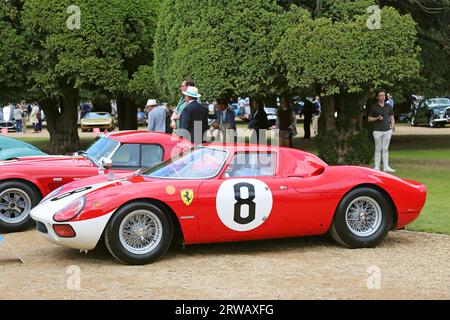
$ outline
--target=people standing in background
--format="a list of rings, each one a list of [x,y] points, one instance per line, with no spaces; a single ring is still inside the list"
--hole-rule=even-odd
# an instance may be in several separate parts
[[[235,117],[235,113],[228,108],[228,101],[225,99],[217,99],[217,105],[218,109],[215,115],[215,121],[213,127],[218,130],[216,141],[229,142],[234,141],[235,134],[236,128]],[[226,135],[228,134],[233,135],[233,137]]]
[[[252,112],[248,127],[249,129],[253,130],[251,137],[251,143],[255,143],[258,144],[262,141],[266,141],[266,133],[269,127],[268,119],[267,118],[267,114],[264,109],[264,102],[259,99],[255,99],[251,101]]]
[[[34,133],[38,133],[38,124],[39,126],[38,116],[37,116],[40,111],[39,107],[36,102],[34,102],[31,108],[30,117],[30,123],[32,124],[34,131]]]
[[[278,109],[277,116],[276,127],[279,131],[279,140],[280,138],[279,144],[280,146],[294,148],[293,141],[293,137],[297,134],[296,125],[297,121],[295,113],[292,108],[290,104],[288,99],[284,97],[281,97],[280,102],[280,108]]]
[[[37,129],[38,133],[42,132],[42,124],[44,116],[42,108],[39,106],[38,105],[39,110],[36,115],[38,121],[37,125]]]
[[[13,113],[13,117],[15,122],[16,132],[18,133],[22,133],[23,127],[22,129],[23,119],[23,113],[21,104],[17,104],[15,108]]]
[[[181,115],[183,111],[187,104],[185,100],[185,96],[183,95],[182,95],[177,105],[172,114],[171,119],[171,125],[172,129],[176,132],[175,130],[180,129],[180,121]],[[195,87],[195,83],[190,79],[184,79],[180,85],[180,89],[181,93],[185,92],[188,88],[189,87]],[[200,101],[197,102],[201,103]]]
[[[373,134],[375,142],[375,170],[380,170],[381,163],[381,159],[383,156],[383,170],[386,172],[393,173],[396,171],[389,166],[389,147],[393,131],[395,130],[395,122],[394,113],[391,107],[386,102],[386,90],[379,90],[376,95],[377,101],[371,108],[368,115],[368,121],[373,124]]]
[[[319,131],[319,124],[318,124],[321,113],[321,106],[320,97],[318,96],[317,95],[313,103],[314,107],[313,114],[313,122],[312,120],[313,126],[313,131],[315,136],[317,136]]]
[[[387,99],[386,104],[389,105],[393,110],[394,108],[395,102],[392,97],[391,94],[387,94]]]
[[[22,115],[23,113],[22,122],[22,132],[25,133],[26,133],[26,129],[28,116],[27,107],[25,103],[21,106],[22,110]]]
[[[149,131],[165,133],[166,131],[166,122],[167,114],[166,110],[164,106],[159,106],[156,100],[152,99],[149,99],[146,106],[149,110],[148,115],[148,126],[147,128]]]
[[[304,139],[310,139],[311,137],[311,128],[312,118],[314,110],[314,105],[310,98],[306,98],[304,102],[304,106],[302,111],[301,113],[304,117],[304,133],[305,131]]]
[[[201,96],[198,91],[197,87],[190,86],[183,93],[185,97],[186,106],[184,108],[180,118],[180,129],[184,131],[180,133],[194,144],[201,144],[205,142],[204,136],[208,129],[208,108],[199,103],[198,100]],[[189,137],[185,136],[189,133]]]

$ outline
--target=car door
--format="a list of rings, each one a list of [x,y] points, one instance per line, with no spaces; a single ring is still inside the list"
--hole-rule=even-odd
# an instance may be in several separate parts
[[[428,109],[427,105],[425,101],[422,101],[419,105],[417,119],[419,123],[427,123],[428,121]]]
[[[236,153],[232,158],[222,176],[218,178],[204,181],[199,188],[199,195],[201,199],[201,208],[199,216],[199,233],[203,241],[238,241],[268,238],[283,236],[284,211],[283,211],[286,193],[286,180],[278,176],[276,171],[276,153]],[[263,164],[261,160],[270,156],[271,163]],[[259,158],[259,163],[253,163],[252,156]]]

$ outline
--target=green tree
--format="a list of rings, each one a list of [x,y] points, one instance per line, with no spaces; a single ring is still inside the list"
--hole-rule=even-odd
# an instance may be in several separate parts
[[[34,95],[41,100],[47,119],[48,129],[50,133],[53,152],[62,153],[80,148],[77,127],[77,110],[79,90],[87,90],[93,92],[95,96],[101,96],[107,100],[118,97],[120,101],[119,106],[119,119],[128,119],[129,122],[122,123],[122,128],[136,129],[136,110],[133,101],[135,96],[128,91],[128,84],[141,64],[152,64],[152,47],[159,2],[146,0],[125,1],[117,0],[78,0],[80,24],[77,25],[77,7],[71,7],[72,2],[67,0],[58,0],[49,2],[44,0],[27,0],[24,5],[22,22],[25,29],[27,42],[31,53],[29,61],[29,79],[30,88]]]
[[[410,14],[416,23],[416,28],[418,33],[419,43],[421,49],[420,60],[422,65],[421,74],[422,81],[418,82],[411,86],[411,90],[415,93],[431,96],[450,95],[450,89],[450,0],[437,0],[433,1],[421,0],[407,0],[403,1],[385,0],[379,0],[380,5],[394,7],[403,13]]]
[[[222,96],[235,97],[241,95],[250,96],[267,95],[275,92],[276,75],[272,66],[269,62],[273,46],[273,29],[282,10],[274,1],[259,0],[251,1],[237,0],[221,1],[203,0],[199,1],[187,0],[164,0],[162,5],[155,42],[155,81],[160,93],[176,102],[179,94],[178,87],[183,78],[190,77],[195,80],[206,99],[215,98]]]
[[[369,96],[378,87],[393,87],[406,80],[417,78],[420,66],[418,59],[419,50],[416,44],[416,33],[414,21],[408,16],[401,16],[395,9],[387,7],[382,10],[382,28],[370,30],[367,25],[368,16],[364,11],[357,15],[341,14],[351,8],[351,1],[344,1],[340,18],[323,17],[314,20],[304,14],[300,22],[289,27],[277,50],[277,63],[282,65],[290,87],[298,88],[314,88],[316,92],[322,94],[323,113],[321,118],[319,143],[320,155],[330,163],[339,164],[348,163],[352,164],[367,163],[371,160],[373,151],[367,128],[364,108]],[[339,3],[335,1],[332,8],[339,9]],[[341,11],[335,9],[334,13]]]
[[[25,40],[21,33],[19,20],[20,20],[19,10],[22,3],[17,2],[0,2],[0,106],[9,102],[13,102],[23,98],[25,78],[25,74],[23,70],[23,65],[25,52]]]

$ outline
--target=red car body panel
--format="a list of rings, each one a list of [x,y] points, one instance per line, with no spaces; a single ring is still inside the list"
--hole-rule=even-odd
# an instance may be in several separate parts
[[[86,205],[82,213],[72,220],[73,223],[98,217],[113,212],[125,204],[137,200],[153,200],[167,206],[177,218],[186,244],[237,241],[317,235],[325,234],[329,230],[337,207],[344,196],[354,188],[364,185],[379,189],[386,193],[392,201],[396,213],[394,229],[402,228],[417,218],[425,203],[426,189],[422,184],[398,178],[388,174],[363,167],[329,166],[312,154],[292,149],[260,146],[236,145],[222,147],[213,143],[212,147],[225,148],[229,153],[225,164],[215,178],[199,180],[175,180],[148,178],[138,175],[119,175],[108,185],[86,195]],[[270,189],[273,196],[273,206],[270,214],[261,226],[245,232],[238,232],[227,227],[218,216],[216,204],[219,186],[226,181],[236,179],[223,177],[233,155],[237,152],[251,152],[253,151],[278,153],[276,175],[272,177],[248,177],[264,182]],[[64,188],[64,192],[107,181],[107,177],[101,176],[72,183]],[[182,200],[180,192],[185,189],[193,190],[194,198],[190,205],[186,205]]]
[[[103,172],[89,160],[82,156],[39,156],[37,157],[25,157],[14,160],[1,162],[0,167],[0,181],[15,180],[19,180],[28,182],[36,186],[44,197],[52,191],[61,186],[76,180],[98,175]],[[110,133],[104,136],[122,143],[139,144],[158,144],[164,149],[163,160],[167,160],[174,155],[191,148],[192,144],[188,141],[171,135],[146,131],[131,131],[127,132]],[[129,173],[135,170],[109,170],[118,173]]]

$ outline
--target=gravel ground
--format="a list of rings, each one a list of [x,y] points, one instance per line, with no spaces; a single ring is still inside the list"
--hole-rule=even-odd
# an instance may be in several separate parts
[[[450,236],[403,231],[391,232],[386,240],[376,249],[351,250],[340,247],[326,237],[318,237],[239,243],[202,245],[188,247],[184,250],[177,247],[171,249],[163,259],[151,265],[135,267],[122,265],[113,260],[103,245],[87,254],[53,245],[47,242],[32,229],[24,233],[12,234],[4,236],[26,262],[22,266],[4,244],[0,244],[0,281],[1,299],[251,299],[450,299]],[[76,269],[80,270],[80,290],[76,290]]]

